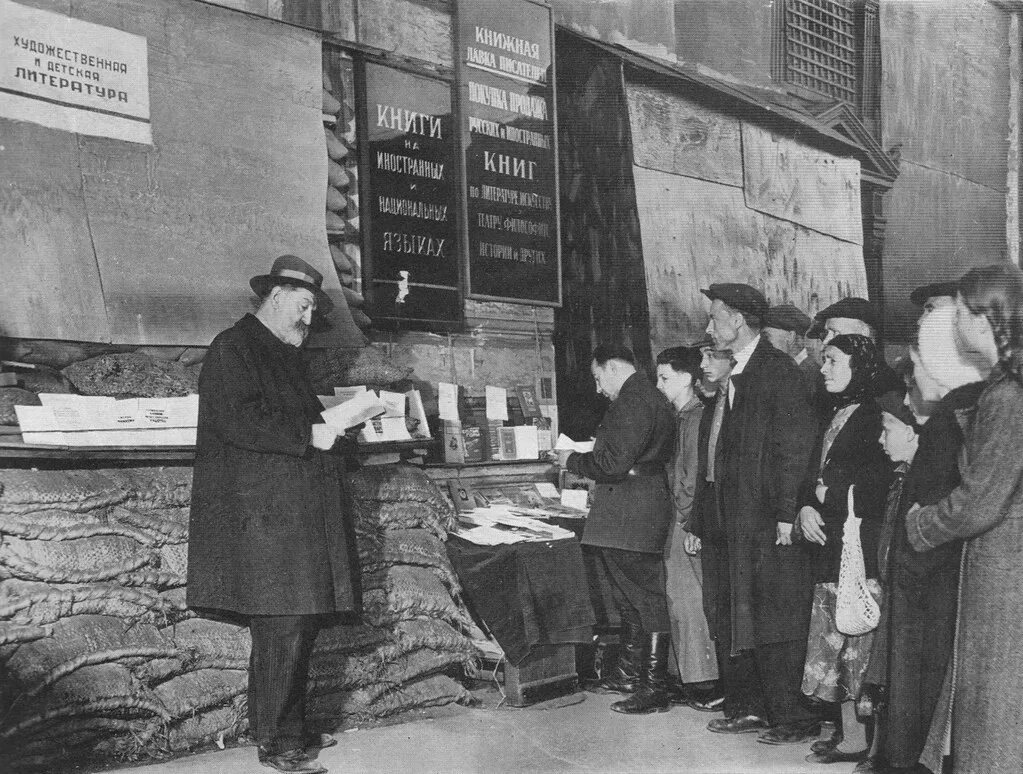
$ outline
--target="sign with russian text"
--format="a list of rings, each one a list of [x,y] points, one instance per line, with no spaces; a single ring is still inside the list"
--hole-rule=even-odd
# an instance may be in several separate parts
[[[442,81],[369,62],[364,64],[364,101],[367,157],[364,193],[364,235],[370,266],[372,288],[369,293],[372,317],[414,320],[456,320],[461,318],[459,267],[455,134],[450,85]]]
[[[0,117],[33,123],[55,129],[152,145],[148,82],[147,42],[145,38],[116,29],[0,0]]]
[[[556,133],[553,84],[551,11],[548,6],[529,0],[509,0],[499,3],[461,2],[458,7],[458,54],[465,178],[467,269],[467,285],[469,297],[558,306],[561,302],[561,284]]]

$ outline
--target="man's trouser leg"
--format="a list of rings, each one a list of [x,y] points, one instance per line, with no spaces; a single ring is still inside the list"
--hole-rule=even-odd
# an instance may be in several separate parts
[[[806,637],[800,640],[791,640],[756,647],[756,661],[763,689],[768,719],[772,726],[816,722],[821,720],[822,713],[808,706],[801,691],[806,650]]]
[[[259,746],[259,754],[261,758],[280,754],[288,750],[301,749],[305,741],[305,700],[310,657],[317,631],[314,616],[252,616],[250,620],[252,643],[249,671],[248,704],[250,732]]]
[[[716,530],[709,530],[700,550],[709,554],[703,558],[704,576],[705,610],[709,621],[713,621],[712,630],[719,669],[721,689],[725,699],[723,709],[726,718],[735,718],[751,715],[766,717],[760,678],[755,657],[753,651],[744,651],[732,656],[731,595],[727,541],[725,534]]]
[[[670,631],[670,627],[664,581],[663,560],[660,554],[646,553],[610,548],[602,548],[603,561],[610,581],[615,602],[624,620],[636,620],[645,634]]]

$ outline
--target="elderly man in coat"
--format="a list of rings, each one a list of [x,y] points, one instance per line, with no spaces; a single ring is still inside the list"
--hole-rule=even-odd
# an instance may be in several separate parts
[[[594,549],[598,566],[609,584],[624,627],[622,656],[611,674],[605,676],[600,685],[603,690],[633,695],[612,705],[613,710],[628,714],[644,714],[668,710],[670,702],[667,668],[670,632],[662,559],[673,511],[665,466],[673,455],[675,420],[671,405],[636,367],[633,352],[622,346],[598,346],[592,355],[591,370],[599,392],[612,400],[597,431],[592,453],[559,452],[559,463],[573,473],[595,480],[594,498],[581,543]]]
[[[343,458],[332,452],[338,435],[321,422],[319,402],[307,376],[300,350],[315,314],[326,314],[332,302],[321,289],[322,275],[296,256],[282,256],[275,261],[269,274],[253,278],[249,284],[261,299],[260,307],[214,339],[205,358],[199,380],[199,417],[190,524],[187,597],[190,608],[238,614],[248,619],[252,640],[248,691],[250,732],[257,742],[260,763],[280,771],[307,774],[327,771],[307,755],[307,749],[336,743],[329,735],[309,735],[305,727],[304,706],[309,659],[321,615],[356,610],[356,588],[342,501]]]
[[[735,363],[729,378],[727,400],[720,437],[722,469],[715,471],[720,511],[727,545],[732,657],[750,654],[759,679],[767,719],[753,714],[710,721],[709,730],[721,733],[744,733],[765,729],[757,740],[769,744],[799,743],[819,734],[818,716],[803,705],[800,691],[813,588],[807,552],[791,539],[798,492],[806,474],[817,425],[804,382],[793,360],[770,345],[760,331],[769,304],[759,291],[745,284],[721,283],[702,291],[712,302],[707,331],[718,349],[730,349]]]

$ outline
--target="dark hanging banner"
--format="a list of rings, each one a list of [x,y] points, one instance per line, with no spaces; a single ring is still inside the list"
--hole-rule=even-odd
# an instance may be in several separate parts
[[[457,7],[457,47],[456,51],[464,157],[467,248],[467,293],[472,298],[561,306],[561,281],[556,136],[552,57],[553,43],[551,9],[531,0],[503,0],[499,2],[460,1]]]
[[[368,172],[361,188],[365,252],[370,270],[368,298],[373,320],[452,321],[461,319],[462,305],[459,281],[458,213],[455,128],[449,83],[366,61],[363,65],[363,170]]]

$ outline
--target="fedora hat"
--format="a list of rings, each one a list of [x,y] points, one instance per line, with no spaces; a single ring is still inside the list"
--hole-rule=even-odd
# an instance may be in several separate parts
[[[323,275],[305,261],[293,255],[282,255],[275,260],[268,274],[255,276],[250,281],[250,287],[261,298],[265,297],[274,285],[288,285],[305,288],[312,292],[317,302],[317,313],[326,316],[333,308],[333,301],[322,289]]]

